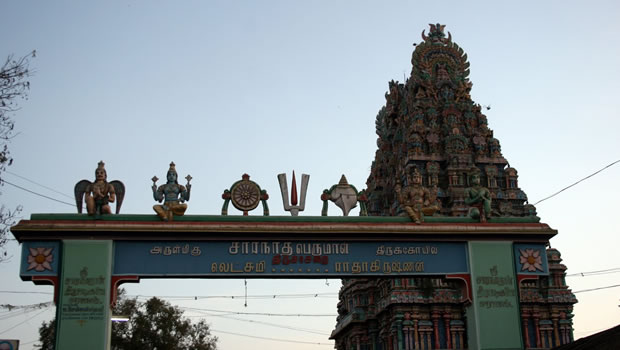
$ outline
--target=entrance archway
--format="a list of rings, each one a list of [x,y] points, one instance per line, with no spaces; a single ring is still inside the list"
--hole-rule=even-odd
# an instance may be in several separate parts
[[[51,283],[56,287],[55,300],[57,304],[57,349],[85,348],[102,349],[109,347],[110,305],[114,302],[117,286],[124,282],[138,282],[142,278],[359,278],[418,276],[439,276],[461,280],[468,303],[468,337],[470,345],[494,342],[499,336],[503,343],[522,344],[517,280],[549,274],[546,259],[542,258],[531,262],[520,252],[537,252],[535,257],[545,257],[546,242],[557,232],[532,217],[514,218],[496,218],[487,223],[478,223],[463,217],[429,217],[424,225],[414,225],[406,217],[282,217],[184,216],[172,222],[162,222],[151,215],[122,215],[104,216],[102,220],[92,220],[87,215],[71,214],[33,214],[30,220],[23,220],[12,229],[14,236],[23,244],[20,277],[38,283]],[[407,348],[401,328],[395,337],[399,349]],[[500,332],[494,326],[499,320],[504,324]],[[485,332],[492,327],[496,332]]]

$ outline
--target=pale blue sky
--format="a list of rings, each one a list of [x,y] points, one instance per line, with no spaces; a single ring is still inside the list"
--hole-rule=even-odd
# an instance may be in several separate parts
[[[493,107],[486,114],[507,159],[519,172],[520,186],[534,202],[620,158],[619,122],[620,98],[620,4],[616,1],[423,2],[319,1],[100,1],[4,1],[0,1],[1,59],[10,54],[22,55],[36,49],[30,95],[16,115],[18,135],[10,145],[16,163],[8,170],[70,195],[77,180],[92,179],[97,162],[104,159],[110,180],[119,178],[127,187],[123,213],[152,213],[151,176],[163,178],[171,160],[175,161],[180,176],[193,175],[193,191],[187,214],[219,214],[222,204],[221,193],[246,172],[269,192],[271,215],[288,215],[282,210],[276,174],[293,171],[310,174],[307,210],[300,215],[320,215],[320,193],[345,175],[359,189],[363,188],[376,150],[375,116],[383,104],[388,81],[410,75],[413,46],[430,23],[441,22],[467,54],[471,65],[472,96],[475,102]],[[619,228],[615,222],[620,164],[538,206],[539,217],[560,233],[550,243],[561,251],[569,274],[620,267],[617,251]],[[331,313],[334,317],[260,320],[330,332],[335,323],[336,297],[281,300],[251,299],[246,309],[239,299],[178,302],[189,307],[254,312]],[[577,338],[620,323],[619,288],[577,294],[575,333]],[[243,280],[168,281],[154,280],[127,287],[132,295],[243,295]],[[325,336],[208,316],[214,330],[330,344]],[[339,281],[262,281],[250,280],[247,294],[337,293]],[[76,209],[4,185],[0,199],[10,208],[22,203],[26,219],[31,213],[72,212]],[[35,340],[40,322],[53,316],[52,310],[30,319],[37,311],[2,320],[0,311],[0,332],[24,321],[0,338],[21,338],[23,343]],[[9,246],[13,261],[0,265],[4,291],[51,291],[19,280],[17,266],[19,251],[14,241]],[[222,348],[285,349],[292,344],[260,340],[216,332]],[[617,273],[595,277],[567,278],[573,291],[618,284]],[[49,295],[0,293],[1,302],[20,305],[51,300]],[[61,200],[73,201],[7,173],[4,179]],[[297,349],[327,349],[331,346],[296,344]]]

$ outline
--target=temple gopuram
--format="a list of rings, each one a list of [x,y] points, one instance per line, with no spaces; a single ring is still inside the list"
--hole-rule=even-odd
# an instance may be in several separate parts
[[[477,185],[471,182],[472,173],[488,191],[489,198],[486,210],[481,204],[477,214],[481,222],[496,222],[504,218],[535,218],[536,208],[527,202],[527,196],[519,186],[517,172],[502,155],[500,143],[489,127],[483,108],[470,98],[469,64],[466,53],[444,31],[445,25],[431,24],[428,35],[422,32],[423,41],[417,45],[412,55],[412,71],[405,83],[390,81],[385,104],[376,116],[377,150],[367,182],[368,212],[369,216],[412,216],[401,193],[417,176],[421,181],[421,186],[427,193],[420,192],[420,208],[425,216],[462,217],[471,216],[471,194],[468,189]],[[423,276],[410,278],[345,278],[339,296],[337,324],[331,336],[338,350],[415,349],[476,349],[477,345],[468,340],[472,324],[468,319],[468,307],[473,302],[464,290],[462,281],[442,276]],[[546,249],[549,275],[531,279],[518,277],[517,291],[524,349],[549,349],[573,341],[572,324],[573,306],[577,301],[565,282],[565,269],[558,249]],[[489,290],[493,297],[512,293],[508,288]],[[533,263],[539,258],[521,251],[521,259]],[[480,285],[477,292],[483,294],[487,291]],[[497,319],[497,329],[505,326]],[[492,304],[481,307],[502,307]],[[491,270],[490,277],[497,277]]]

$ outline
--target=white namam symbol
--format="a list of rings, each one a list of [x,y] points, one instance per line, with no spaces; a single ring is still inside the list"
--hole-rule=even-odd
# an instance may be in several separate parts
[[[530,249],[519,249],[520,253],[520,262],[522,265],[521,271],[526,270],[530,272],[534,272],[537,270],[543,271],[542,262],[542,258],[540,254],[540,250]]]
[[[33,269],[38,272],[41,272],[47,270],[52,270],[52,266],[50,264],[53,260],[53,254],[51,254],[53,248],[44,248],[41,247],[37,248],[29,248],[30,254],[27,258],[27,262],[29,263],[27,270],[31,270]]]

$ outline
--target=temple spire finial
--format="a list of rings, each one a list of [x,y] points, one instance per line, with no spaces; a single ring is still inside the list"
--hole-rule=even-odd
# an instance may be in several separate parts
[[[447,44],[451,42],[451,34],[452,33],[448,32],[448,37],[447,39],[444,30],[446,26],[439,23],[433,24],[429,24],[430,28],[428,37],[425,35],[425,31],[423,29],[422,35],[422,39],[426,42],[438,43]]]

